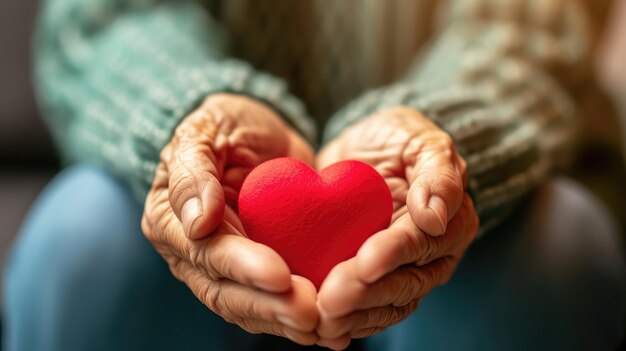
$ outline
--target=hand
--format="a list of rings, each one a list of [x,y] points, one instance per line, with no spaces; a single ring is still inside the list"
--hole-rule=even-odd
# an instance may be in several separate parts
[[[393,108],[380,111],[350,127],[323,149],[316,160],[318,169],[345,159],[356,159],[370,164],[383,176],[390,188],[394,202],[394,213],[390,227],[370,237],[362,246],[355,257],[338,265],[329,273],[318,294],[318,307],[321,317],[316,331],[320,338],[318,344],[335,349],[342,349],[348,346],[351,338],[367,337],[403,320],[415,310],[421,298],[436,286],[445,283],[451,276],[460,259],[473,239],[478,227],[478,221],[471,199],[464,191],[466,183],[466,163],[457,153],[450,136],[418,112],[408,108]]]
[[[289,268],[281,257],[268,247],[248,239],[236,214],[236,203],[240,187],[246,175],[258,164],[269,159],[282,156],[296,157],[309,163],[313,160],[312,150],[297,134],[285,125],[277,115],[264,105],[242,96],[221,94],[211,96],[179,125],[170,143],[164,148],[152,187],[147,198],[142,223],[143,233],[167,262],[174,276],[185,283],[207,307],[230,323],[234,323],[251,333],[267,333],[286,337],[300,344],[314,344],[318,338],[314,330],[319,318],[315,303],[316,290],[312,283],[304,278],[290,274]]]

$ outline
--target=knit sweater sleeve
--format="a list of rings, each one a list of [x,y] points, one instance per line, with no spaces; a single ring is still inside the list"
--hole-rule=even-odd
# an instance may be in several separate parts
[[[519,199],[544,179],[555,166],[566,159],[575,138],[577,121],[574,105],[565,90],[588,70],[591,35],[586,13],[577,1],[460,0],[451,2],[440,32],[416,60],[405,79],[388,87],[369,92],[350,103],[333,116],[326,129],[325,140],[335,137],[348,125],[383,107],[401,105],[413,107],[434,121],[451,135],[459,151],[468,163],[469,191],[473,197],[481,222],[480,234],[485,232],[514,209]]]
[[[249,64],[226,57],[226,40],[219,25],[197,1],[47,0],[42,10],[35,39],[35,72],[37,93],[43,114],[65,162],[81,161],[97,163],[126,180],[140,199],[144,198],[152,181],[161,149],[168,141],[176,125],[208,95],[218,92],[226,92],[249,95],[266,103],[283,115],[292,125],[310,140],[314,139],[314,128],[299,100],[289,94],[284,83],[277,79],[256,71]]]

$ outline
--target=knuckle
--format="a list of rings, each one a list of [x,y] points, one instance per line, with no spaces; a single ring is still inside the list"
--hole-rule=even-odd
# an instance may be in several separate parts
[[[405,164],[416,164],[421,154],[425,147],[425,140],[417,137],[412,137],[408,142],[404,148],[402,155],[402,159]]]
[[[437,263],[427,267],[420,272],[422,274],[424,283],[422,286],[420,293],[418,297],[424,296],[430,291],[437,286],[443,284],[442,281],[446,279],[446,275],[452,272],[451,266],[452,260],[452,256],[447,256],[447,257],[440,259]]]
[[[210,254],[205,245],[199,245],[195,244],[189,246],[188,255],[189,261],[193,266],[201,271],[204,275],[207,278],[214,281],[220,279],[221,275],[217,271],[211,261]]]
[[[455,146],[454,142],[450,135],[444,132],[439,132],[440,136],[439,137],[440,144],[445,148],[443,149],[449,150],[451,155],[454,154]]]
[[[412,301],[420,297],[424,294],[427,289],[426,286],[428,283],[428,277],[421,271],[425,270],[411,267],[407,267],[405,270],[406,277],[404,285],[404,290],[402,295],[400,295],[400,299],[393,304],[396,306],[404,306],[408,304]]]
[[[438,252],[437,247],[438,240],[429,240],[424,235],[419,235],[426,238],[423,238],[424,244],[423,253],[420,258],[416,261],[416,265],[421,266],[429,263],[436,259],[436,253]]]
[[[204,285],[204,289],[200,293],[203,303],[212,311],[223,318],[230,323],[234,320],[232,316],[227,309],[227,307],[223,304],[221,291],[217,285],[211,283]]]
[[[393,304],[395,306],[402,306],[406,305],[416,298],[420,294],[422,285],[423,285],[423,280],[421,276],[416,274],[409,274],[410,275],[402,274],[399,278],[400,281],[397,289],[398,293],[396,298]],[[417,271],[417,269],[410,269],[409,272],[413,271]]]
[[[375,313],[369,313],[372,315],[371,319],[368,324],[379,327],[385,327],[393,324],[396,318],[396,310],[398,309],[391,306],[386,306],[381,308]]]
[[[438,241],[432,241],[426,248],[423,256],[422,265],[424,265],[429,263],[433,261],[436,257],[435,256],[436,252],[435,243]]]
[[[200,265],[200,259],[202,248],[198,245],[191,245],[188,252],[189,262],[197,269]]]
[[[433,243],[428,236],[420,232],[415,232],[403,231],[405,237],[404,241],[412,254],[416,265],[420,266],[431,262],[435,253],[435,249],[432,244]]]
[[[248,308],[250,317],[251,316],[255,316],[252,318],[261,320],[264,319],[265,314],[262,308],[257,300],[251,299],[250,301],[249,299],[249,304]]]
[[[426,139],[427,143],[432,149],[445,154],[452,157],[455,153],[455,145],[453,140],[451,136],[446,132],[437,127],[430,129],[424,133],[423,138]]]

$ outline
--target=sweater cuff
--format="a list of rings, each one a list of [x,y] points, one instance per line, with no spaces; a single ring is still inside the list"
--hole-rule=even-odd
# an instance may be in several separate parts
[[[139,198],[144,199],[153,178],[162,148],[168,143],[176,127],[191,112],[200,105],[207,96],[218,93],[228,93],[245,95],[263,102],[281,114],[287,122],[312,143],[315,139],[315,128],[302,103],[290,93],[282,80],[258,71],[243,61],[207,54],[194,48],[196,42],[184,37],[178,40],[177,45],[188,49],[178,58],[176,48],[164,48],[163,39],[151,37],[146,29],[141,31],[119,27],[131,35],[112,35],[98,49],[111,54],[98,56],[95,64],[103,69],[90,70],[90,85],[101,92],[111,103],[129,115],[126,124],[127,132],[119,133],[128,147],[115,147],[111,149],[124,156],[104,155],[106,160],[122,158],[129,164],[111,167],[115,171],[128,172],[122,175],[129,180]],[[122,101],[117,95],[136,98],[132,103]],[[153,25],[157,26],[160,22],[154,21]]]
[[[286,120],[311,141],[315,138],[312,121],[307,117],[303,105],[287,91],[286,85],[280,80],[256,71],[246,63],[227,58],[226,39],[220,24],[208,15],[197,1],[132,2],[67,0],[46,2],[36,37],[36,73],[38,92],[46,117],[65,160],[97,163],[129,183],[138,199],[143,200],[152,182],[162,148],[169,141],[176,126],[209,95],[222,92],[246,95],[262,101],[282,114]]]
[[[552,166],[552,155],[558,154],[572,137],[573,125],[567,125],[574,112],[568,101],[560,92],[555,85],[538,71],[533,71],[525,82],[532,82],[532,87],[521,81],[515,84],[502,77],[495,90],[491,79],[478,81],[468,80],[474,84],[467,84],[461,80],[447,88],[427,88],[413,82],[403,82],[367,93],[338,112],[330,121],[324,136],[325,143],[335,137],[344,129],[356,121],[386,107],[407,106],[419,111],[451,135],[459,152],[468,164],[468,191],[472,196],[481,222],[480,235],[494,226],[514,210],[519,200],[546,177]],[[508,72],[511,64],[521,64],[505,59],[488,66],[491,73]]]
[[[316,135],[315,126],[307,115],[304,105],[296,98],[289,93],[286,85],[283,81],[266,74],[255,71],[250,65],[244,62],[232,59],[228,59],[219,62],[207,63],[197,68],[181,68],[174,72],[163,74],[160,83],[167,98],[163,100],[157,99],[146,102],[141,110],[144,119],[156,126],[160,126],[161,131],[159,139],[153,135],[137,130],[132,130],[134,149],[138,151],[138,157],[148,163],[153,163],[155,169],[158,162],[157,156],[160,151],[170,139],[175,128],[189,113],[199,106],[207,96],[218,93],[228,93],[245,95],[263,102],[284,117],[285,121],[304,136],[310,143],[314,143]],[[153,176],[152,172],[143,177],[144,183],[140,188],[141,196],[145,195]],[[143,128],[138,123],[136,127]]]

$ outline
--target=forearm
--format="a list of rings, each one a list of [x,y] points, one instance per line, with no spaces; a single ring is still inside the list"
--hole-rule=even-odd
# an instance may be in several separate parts
[[[523,14],[529,10],[525,2],[519,2],[519,9],[508,7],[513,13],[495,11],[493,2],[483,1],[457,2],[452,5],[450,19],[436,38],[414,65],[405,79],[392,86],[369,93],[353,102],[334,116],[326,132],[326,140],[333,137],[352,122],[384,107],[401,105],[413,107],[432,119],[453,137],[457,147],[468,163],[469,189],[474,198],[485,231],[512,210],[520,198],[534,186],[543,180],[555,164],[563,160],[573,141],[577,122],[574,105],[564,88],[577,79],[576,75],[588,69],[588,53],[586,48],[590,41],[581,10],[576,2],[564,2],[556,14],[537,14],[535,18]],[[463,5],[482,3],[490,3],[482,9],[458,9]],[[574,72],[569,75],[563,73],[570,70]]]
[[[112,1],[48,0],[42,13],[36,39],[36,76],[39,99],[43,108],[43,114],[51,128],[64,159],[68,161],[85,160],[98,163],[128,181],[133,187],[138,197],[143,198],[153,178],[160,151],[170,138],[173,128],[208,95],[219,92],[228,92],[252,96],[276,109],[307,137],[313,138],[313,129],[299,101],[290,95],[281,81],[256,71],[245,63],[228,58],[223,34],[219,24],[209,17],[201,5],[193,1],[163,1],[156,5],[141,6],[128,1]]]

